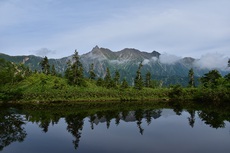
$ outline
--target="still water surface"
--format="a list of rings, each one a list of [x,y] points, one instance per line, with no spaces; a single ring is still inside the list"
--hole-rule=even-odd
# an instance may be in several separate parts
[[[230,152],[230,124],[222,115],[212,112],[208,112],[197,110],[185,110],[177,111],[167,108],[149,110],[117,111],[99,111],[95,113],[79,112],[69,112],[68,115],[51,113],[45,114],[44,112],[33,114],[15,109],[11,107],[6,110],[0,112],[0,118],[0,153],[65,153],[93,153],[97,152],[104,153],[138,153],[142,152],[147,153],[167,153],[171,152],[180,153],[228,153]]]

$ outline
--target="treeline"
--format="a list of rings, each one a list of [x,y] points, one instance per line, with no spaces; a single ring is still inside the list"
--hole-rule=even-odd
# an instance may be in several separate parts
[[[86,87],[86,82],[87,80],[91,80],[95,81],[96,85],[99,86],[107,88],[115,88],[115,89],[119,88],[119,87],[124,89],[129,87],[128,83],[127,78],[120,78],[120,74],[118,70],[116,70],[114,76],[111,75],[109,67],[106,68],[106,73],[104,77],[105,78],[98,77],[94,71],[94,66],[93,62],[90,66],[88,74],[90,75],[86,78],[84,75],[84,69],[82,63],[80,62],[80,58],[76,49],[72,59],[67,62],[67,68],[64,74],[64,78],[68,79],[68,84],[71,85],[82,87]],[[142,61],[139,65],[138,70],[137,70],[135,79],[133,82],[134,88],[140,90],[144,87],[154,88],[157,87],[162,86],[160,82],[151,79],[151,73],[148,71],[145,76],[145,81],[142,77],[141,71],[142,65]],[[41,62],[40,64],[42,69],[42,73],[46,74],[47,75],[58,75],[53,64],[51,69],[48,59],[46,56]]]
[[[105,76],[103,78],[96,75],[94,71],[94,64],[92,63],[89,68],[88,77],[84,76],[84,70],[77,51],[76,49],[72,59],[67,62],[67,68],[63,76],[56,72],[54,65],[51,66],[47,57],[45,57],[41,60],[40,64],[42,71],[40,72],[36,71],[32,71],[27,67],[22,64],[16,64],[0,59],[0,101],[57,101],[76,101],[84,100],[88,101],[101,100],[120,100],[124,101],[143,100],[171,100],[169,99],[178,100],[195,100],[199,102],[221,103],[230,101],[230,74],[223,77],[221,75],[217,70],[212,70],[200,78],[200,84],[196,86],[194,79],[194,74],[193,69],[190,69],[188,73],[188,87],[183,87],[180,85],[175,85],[167,87],[162,87],[162,82],[151,79],[151,72],[147,72],[144,76],[141,74],[142,62],[140,62],[132,85],[128,85],[129,78],[121,78],[118,70],[116,70],[114,75],[111,75],[109,67],[107,67]],[[230,59],[227,64],[230,66]]]

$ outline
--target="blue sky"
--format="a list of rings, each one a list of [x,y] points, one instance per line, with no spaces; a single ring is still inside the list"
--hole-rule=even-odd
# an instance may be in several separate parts
[[[43,56],[47,56],[50,58],[59,58],[71,55],[76,48],[80,55],[90,51],[96,45],[116,51],[126,48],[135,48],[143,51],[152,52],[154,49],[161,53],[173,54],[181,57],[185,57],[189,56],[199,58],[208,53],[219,54],[230,57],[230,0],[0,0],[0,52],[12,55],[27,55],[31,54]]]

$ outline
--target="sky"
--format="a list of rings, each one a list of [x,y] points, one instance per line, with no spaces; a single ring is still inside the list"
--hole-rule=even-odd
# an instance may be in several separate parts
[[[223,58],[230,57],[230,0],[0,0],[0,53],[12,55],[37,55],[50,58],[59,58],[69,56],[77,49],[80,55],[84,54],[90,51],[97,45],[104,48],[108,48],[113,51],[118,51],[127,48],[135,48],[142,51],[151,52],[155,50],[161,53],[185,57],[204,58],[205,54],[209,56],[213,54]]]

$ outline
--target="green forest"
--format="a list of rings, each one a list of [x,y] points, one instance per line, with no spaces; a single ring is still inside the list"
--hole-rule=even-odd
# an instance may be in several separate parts
[[[113,76],[112,76],[108,67],[104,78],[96,77],[94,70],[94,64],[92,63],[88,72],[89,76],[84,76],[84,70],[77,51],[75,52],[72,60],[67,62],[67,68],[64,75],[58,74],[55,69],[54,65],[50,65],[47,57],[45,57],[41,60],[40,65],[42,71],[32,71],[27,67],[25,65],[12,63],[3,59],[0,59],[0,102],[5,103],[13,102],[22,103],[30,102],[33,103],[46,103],[67,102],[84,101],[88,102],[93,101],[167,101],[180,101],[184,102],[188,101],[192,101],[200,103],[206,103],[218,105],[226,104],[230,104],[230,74],[223,76],[216,70],[212,70],[205,74],[199,78],[199,85],[196,85],[194,79],[194,74],[193,69],[190,69],[188,73],[189,80],[187,88],[180,85],[173,85],[166,87],[160,86],[161,81],[152,80],[151,77],[155,72],[148,72],[145,74],[141,74],[142,63],[140,63],[138,68],[136,71],[136,76],[133,85],[129,85],[127,81],[130,78],[121,78],[118,70]],[[226,63],[230,68],[230,60]]]

